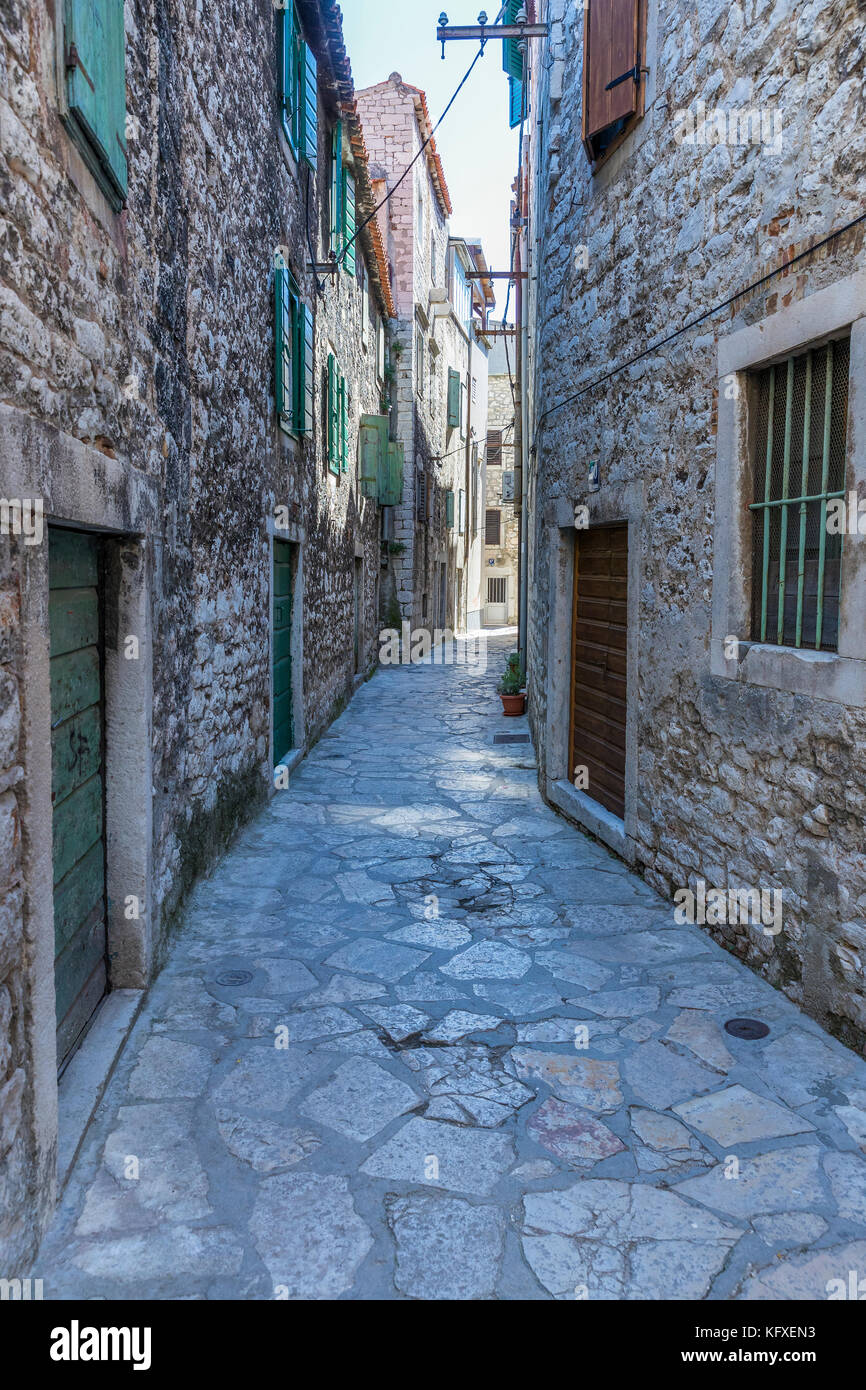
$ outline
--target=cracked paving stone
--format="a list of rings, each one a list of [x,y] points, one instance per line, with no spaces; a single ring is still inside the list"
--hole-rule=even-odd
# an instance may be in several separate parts
[[[670,1048],[654,1040],[639,1044],[623,1063],[623,1078],[633,1089],[637,1097],[651,1107],[662,1110],[717,1087],[719,1083],[719,1074],[700,1063],[682,1057]]]
[[[407,1005],[397,1006],[361,1006],[361,1011],[377,1024],[393,1042],[400,1043],[423,1031],[430,1022],[430,1016]]]
[[[692,1299],[704,1297],[743,1232],[730,1224],[698,1210],[673,1193],[645,1185],[600,1179],[585,1179],[573,1187],[553,1192],[528,1194],[525,1198],[522,1241],[526,1258],[542,1285],[557,1299],[575,1298],[577,1290],[590,1299]]]
[[[792,1211],[808,1211],[815,1205],[816,1195],[823,1191],[820,1159],[823,1151],[816,1146],[802,1146],[739,1159],[739,1177],[726,1177],[726,1166],[722,1161],[711,1171],[678,1184],[676,1190],[707,1206],[731,1215],[748,1219],[755,1215]]]
[[[526,953],[500,942],[490,941],[480,941],[438,968],[445,974],[457,979],[519,979],[530,969],[532,964]]]
[[[863,1276],[859,1273],[866,1268],[866,1241],[861,1240],[807,1254],[790,1257],[781,1262],[777,1260],[746,1279],[736,1297],[742,1300],[789,1300],[806,1301],[836,1299],[863,1299],[858,1282]]]
[[[360,1031],[351,1033],[317,1044],[317,1051],[322,1052],[333,1052],[356,1055],[362,1055],[388,1061],[392,1059],[392,1053],[383,1043],[376,1031],[363,1029]]]
[[[290,1300],[321,1300],[337,1298],[352,1287],[358,1268],[373,1245],[373,1237],[367,1225],[356,1212],[345,1177],[305,1173],[273,1176],[262,1181],[250,1222],[250,1231],[276,1291]]]
[[[529,1120],[527,1130],[531,1138],[572,1167],[591,1167],[598,1162],[624,1150],[625,1146],[618,1137],[599,1120],[578,1107],[554,1098],[548,1098]]]
[[[131,1095],[143,1099],[195,1098],[203,1093],[207,1085],[211,1064],[211,1054],[202,1047],[163,1036],[155,1036],[149,1038],[141,1049],[138,1062],[130,1078],[129,1091]]]
[[[590,991],[597,990],[612,978],[612,972],[596,962],[565,951],[554,950],[539,952],[536,956],[536,962],[555,977]]]
[[[365,905],[376,905],[394,902],[394,894],[388,885],[375,880],[362,870],[343,873],[337,873],[335,877],[345,901]]]
[[[815,1129],[814,1125],[769,1099],[758,1095],[738,1084],[721,1091],[674,1106],[674,1111],[694,1128],[707,1135],[721,1147],[811,1132]]]
[[[465,999],[465,992],[431,973],[419,972],[411,981],[403,985],[397,985],[395,991],[400,1001],[431,1002]]]
[[[360,1170],[369,1176],[412,1183],[420,1183],[477,1196],[488,1196],[502,1175],[512,1166],[514,1159],[513,1141],[509,1136],[488,1131],[463,1128],[439,1121],[416,1118],[411,1120],[368,1158]]]
[[[460,1010],[452,1010],[432,1028],[425,1035],[428,1040],[448,1043],[458,1041],[471,1033],[483,1031],[492,1031],[502,1026],[504,1020],[497,1016],[476,1014]]]
[[[501,1061],[480,1043],[447,1048],[415,1048],[402,1053],[402,1059],[417,1075],[432,1100],[426,1115],[430,1118],[449,1119],[461,1124],[474,1123],[484,1128],[495,1128],[511,1117],[512,1113],[534,1099],[534,1092],[505,1071]]]
[[[557,1053],[547,1053],[526,1048],[515,1048],[509,1054],[518,1076],[523,1080],[531,1078],[546,1083],[558,1098],[601,1113],[616,1111],[622,1103],[623,1099],[619,1086],[619,1068],[616,1063]]]
[[[388,934],[388,940],[400,943],[442,950],[454,950],[469,943],[472,939],[472,934],[460,923],[451,919],[435,921],[419,921]]]
[[[678,1015],[665,1034],[667,1040],[685,1047],[706,1064],[724,1073],[730,1070],[737,1063],[725,1045],[721,1029],[714,1019],[698,1011],[684,1010]]]
[[[158,1033],[204,1029],[216,1032],[223,1028],[233,1028],[237,1018],[237,1011],[235,1007],[213,997],[199,981],[183,977],[172,981],[169,1000],[163,1005],[157,1005],[154,1014],[153,1032]]]
[[[247,1054],[236,1062],[214,1091],[213,1100],[216,1109],[262,1111],[275,1113],[283,1110],[293,1096],[322,1071],[321,1060],[293,1050],[266,1047]]]
[[[493,1295],[504,1244],[505,1223],[503,1213],[495,1208],[475,1206],[459,1198],[421,1195],[393,1199],[389,1204],[388,1217],[394,1236],[397,1251],[395,1282],[400,1291],[419,1300],[484,1300]]]
[[[373,975],[389,983],[394,983],[412,970],[418,969],[429,956],[429,952],[422,952],[409,947],[373,938],[362,937],[351,942],[324,961],[327,967],[364,975]]]
[[[331,1080],[311,1093],[300,1106],[301,1113],[314,1122],[323,1125],[360,1143],[365,1143],[391,1122],[421,1104],[421,1098],[408,1086],[369,1058],[356,1057],[340,1066]]]
[[[220,1137],[231,1153],[258,1173],[269,1174],[297,1165],[322,1145],[320,1136],[298,1128],[290,1128],[259,1117],[249,1117],[220,1109],[216,1115]]]

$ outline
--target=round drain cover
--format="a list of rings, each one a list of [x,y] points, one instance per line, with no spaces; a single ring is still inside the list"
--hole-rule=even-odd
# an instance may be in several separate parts
[[[759,1020],[747,1018],[735,1018],[725,1023],[725,1030],[734,1037],[747,1040],[756,1040],[768,1036],[770,1029],[766,1024]]]
[[[222,973],[216,977],[216,984],[225,987],[235,987],[247,984],[254,978],[252,972],[241,970],[229,970]]]

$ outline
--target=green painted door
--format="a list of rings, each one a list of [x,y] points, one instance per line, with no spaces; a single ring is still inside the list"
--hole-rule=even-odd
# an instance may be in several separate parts
[[[280,763],[285,755],[293,746],[291,636],[292,612],[292,547],[289,543],[275,539],[273,557],[273,716],[275,766]]]
[[[58,1067],[62,1067],[82,1035],[107,988],[104,841],[102,635],[99,541],[94,536],[52,528],[49,533],[49,593],[55,962]]]

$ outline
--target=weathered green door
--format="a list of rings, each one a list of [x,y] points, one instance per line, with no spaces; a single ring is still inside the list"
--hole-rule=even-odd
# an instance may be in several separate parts
[[[274,760],[277,765],[293,745],[291,644],[292,602],[292,546],[287,542],[274,540],[273,604],[273,704]]]
[[[49,533],[49,591],[55,956],[58,1067],[62,1067],[82,1035],[105,992],[107,983],[104,843],[102,653],[100,543],[94,536],[52,528]]]

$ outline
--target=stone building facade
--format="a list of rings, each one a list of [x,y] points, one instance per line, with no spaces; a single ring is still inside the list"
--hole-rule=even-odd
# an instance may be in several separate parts
[[[484,624],[491,627],[517,626],[519,605],[520,527],[515,502],[515,339],[510,333],[507,347],[503,336],[498,336],[488,362],[489,409],[485,477],[485,521],[483,579]]]
[[[449,236],[452,207],[424,93],[393,73],[387,80],[357,94],[358,106],[370,155],[372,177],[382,209],[379,216],[382,239],[393,261],[396,319],[393,329],[393,423],[405,456],[404,493],[387,538],[390,567],[388,590],[382,609],[383,621],[392,629],[405,619],[415,628],[461,631],[479,625],[480,555],[477,526],[486,428],[486,312],[494,298],[490,281],[468,279],[466,273],[487,270],[480,244]]]
[[[387,449],[389,326],[394,307],[387,258],[375,220],[353,236],[373,209],[373,192],[338,8],[332,0],[201,8],[83,0],[38,8],[10,0],[0,18],[0,183],[4,213],[0,243],[0,1230],[0,1275],[26,1263],[54,1202],[58,1156],[74,1148],[74,1124],[87,1116],[142,991],[157,972],[191,889],[253,809],[278,787],[376,664],[383,507],[362,441],[373,431]],[[64,1085],[83,1054],[74,1048],[92,1020],[88,1081],[77,1083],[77,1117],[65,1117]],[[58,1126],[58,1066],[71,1055],[61,1088]],[[88,50],[91,20],[102,40]]]
[[[707,0],[689,8],[668,0],[616,0],[614,5],[541,0],[536,14],[550,25],[550,38],[526,46],[531,111],[524,130],[527,230],[523,250],[529,277],[526,458],[530,533],[529,691],[544,794],[637,866],[667,898],[684,888],[763,889],[782,896],[782,930],[742,921],[718,899],[705,927],[849,1045],[863,1049],[866,1033],[866,544],[852,516],[866,496],[866,259],[862,213],[866,191],[866,14],[861,0],[803,4]],[[844,544],[823,524],[834,490],[849,504]]]

